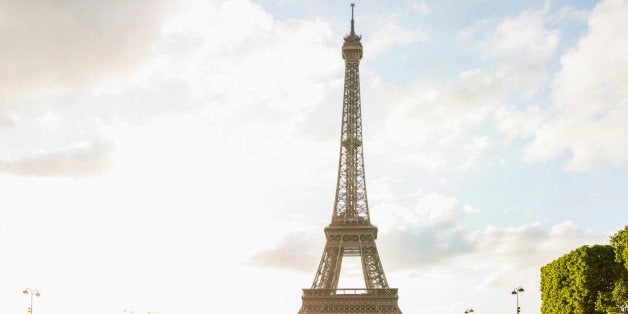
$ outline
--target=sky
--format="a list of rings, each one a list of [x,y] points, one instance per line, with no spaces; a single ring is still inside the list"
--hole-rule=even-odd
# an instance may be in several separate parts
[[[323,229],[331,219],[338,159],[344,65],[341,55],[342,38],[349,32],[350,9],[347,1],[260,0],[0,1],[0,314],[25,312],[29,298],[21,293],[25,287],[41,291],[33,310],[40,313],[204,313],[297,313],[302,289],[310,287],[325,243]],[[472,307],[477,314],[514,312],[513,287],[525,287],[519,301],[523,313],[540,313],[539,267],[584,244],[603,244],[628,222],[628,38],[628,2],[624,0],[580,1],[499,1],[495,0],[356,1],[356,32],[362,36],[361,80],[365,165],[371,220],[379,229],[378,247],[389,284],[399,290],[399,305],[404,313],[462,313]],[[346,259],[340,281],[342,287],[363,287],[358,259]]]

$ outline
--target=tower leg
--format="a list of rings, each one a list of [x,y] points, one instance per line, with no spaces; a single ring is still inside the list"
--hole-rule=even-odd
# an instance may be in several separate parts
[[[365,282],[368,289],[373,289],[388,288],[388,285],[378,252],[374,242],[361,246],[361,254],[362,264]]]
[[[337,243],[332,244],[328,241],[325,248],[313,283],[311,288],[328,289],[335,289],[337,288],[343,256],[342,251],[342,247]]]

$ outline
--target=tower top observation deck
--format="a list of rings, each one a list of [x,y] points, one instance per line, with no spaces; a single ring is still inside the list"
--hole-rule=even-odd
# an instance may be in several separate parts
[[[351,5],[351,27],[350,34],[344,37],[344,43],[342,47],[342,53],[343,59],[347,62],[354,61],[358,61],[362,58],[363,52],[363,48],[361,42],[361,37],[355,33],[354,10],[355,5],[353,2]]]

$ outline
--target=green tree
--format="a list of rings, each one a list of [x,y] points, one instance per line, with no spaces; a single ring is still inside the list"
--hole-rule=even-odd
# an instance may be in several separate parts
[[[596,304],[597,308],[601,309],[609,313],[619,313],[628,314],[628,225],[622,230],[618,231],[615,235],[611,236],[610,243],[614,250],[615,256],[615,261],[618,265],[615,276],[616,280],[613,291],[610,293],[601,293],[600,295],[598,304]]]
[[[610,239],[610,243],[613,247],[615,251],[615,255],[616,261],[624,266],[624,268],[628,269],[628,225],[624,229],[619,231],[614,235]]]
[[[614,290],[619,266],[615,261],[614,247],[609,245],[594,245],[592,246],[583,246],[563,256],[541,268],[541,293],[542,303],[541,310],[542,314],[566,313],[582,314],[607,313],[604,307],[612,305],[612,294]]]

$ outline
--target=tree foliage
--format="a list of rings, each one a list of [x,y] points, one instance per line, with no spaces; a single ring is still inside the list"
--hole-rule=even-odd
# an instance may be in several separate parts
[[[614,288],[619,265],[615,262],[615,255],[612,245],[594,245],[592,246],[583,246],[563,256],[541,268],[541,293],[542,303],[541,310],[542,314],[566,313],[584,314],[601,313],[607,313],[603,308],[596,309],[596,303],[601,303],[603,298],[612,294]]]
[[[610,243],[614,248],[616,256],[616,261],[624,266],[624,268],[628,269],[628,225],[624,229],[619,231],[614,235],[610,238]]]
[[[615,260],[620,266],[616,275],[616,281],[614,289],[610,295],[605,296],[606,299],[610,298],[609,306],[602,306],[598,307],[605,310],[609,313],[628,313],[628,225],[624,229],[619,231],[611,237],[610,242],[614,249],[615,255]]]
[[[542,314],[565,313],[619,313],[628,314],[628,225],[610,238],[610,245],[583,246],[557,259],[541,268],[541,293],[542,303],[541,310]]]

